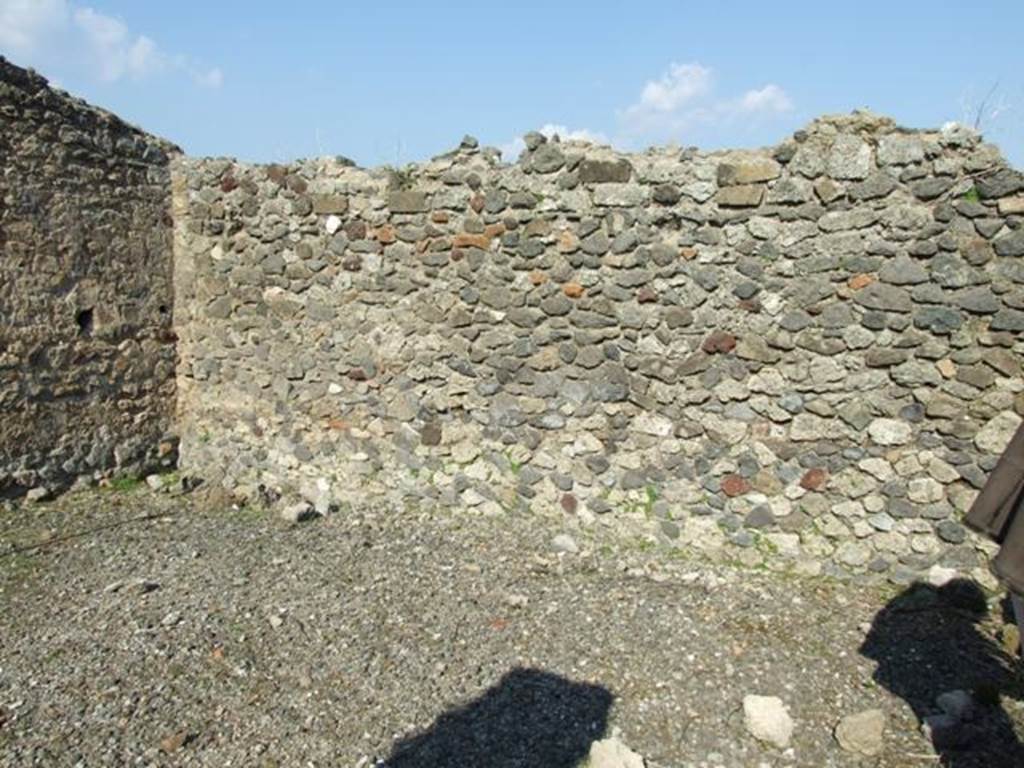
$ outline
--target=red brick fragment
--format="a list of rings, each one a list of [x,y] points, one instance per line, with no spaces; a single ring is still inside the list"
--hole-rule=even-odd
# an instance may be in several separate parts
[[[875,282],[875,278],[869,274],[858,274],[850,278],[848,282],[849,288],[856,291],[862,289]]]
[[[823,468],[812,468],[805,473],[800,482],[800,486],[805,489],[811,491],[818,491],[825,487],[829,477],[829,472]]]
[[[454,236],[453,243],[454,247],[459,248],[474,247],[483,250],[488,250],[490,246],[491,238],[485,234],[459,233]]]
[[[750,483],[743,477],[737,474],[729,474],[722,479],[721,484],[721,490],[726,496],[735,497],[748,493],[751,489]]]
[[[736,337],[725,331],[715,330],[704,341],[702,347],[705,352],[709,354],[724,354],[732,351],[736,345]]]

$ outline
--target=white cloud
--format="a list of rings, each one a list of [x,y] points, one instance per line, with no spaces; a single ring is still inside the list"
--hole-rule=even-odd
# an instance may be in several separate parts
[[[781,87],[773,83],[749,90],[735,98],[722,98],[715,94],[714,70],[698,63],[681,64],[672,63],[662,77],[645,83],[636,101],[618,113],[619,121],[625,133],[633,136],[644,135],[661,140],[678,139],[695,125],[723,125],[741,119],[750,120],[783,114],[793,109],[793,102]]]
[[[143,35],[133,36],[123,22],[113,17],[100,13],[89,7],[75,9],[73,16],[74,23],[90,51],[98,68],[100,79],[110,82],[119,80],[126,76],[135,80],[165,69],[168,60],[151,39]]]
[[[747,91],[740,99],[738,105],[738,111],[745,113],[758,113],[762,114],[771,113],[784,113],[790,111],[793,107],[792,101],[782,88],[774,84],[769,84],[760,89]]]
[[[628,108],[626,112],[641,113],[665,113],[677,110],[710,91],[712,86],[712,73],[710,69],[697,63],[683,64],[672,63],[667,71],[660,79],[647,82],[642,91],[639,101]]]
[[[546,123],[539,130],[540,133],[550,139],[557,135],[561,140],[570,141],[581,141],[589,143],[607,143],[608,139],[602,133],[591,131],[587,129],[570,130],[565,125],[559,124]]]
[[[580,141],[597,144],[606,144],[610,142],[604,134],[586,129],[571,130],[562,124],[546,123],[537,131],[549,139],[557,135],[561,141]],[[499,146],[502,156],[505,161],[515,161],[526,147],[525,142],[522,137],[517,137]]]
[[[127,78],[136,81],[159,73],[176,72],[188,75],[197,85],[216,88],[223,84],[223,73],[218,67],[202,71],[184,55],[171,56],[160,48],[152,38],[132,32],[122,20],[69,0],[0,0],[0,46],[19,58],[18,63],[33,65],[43,64],[48,69],[75,71],[82,70],[105,82],[115,82]]]
[[[0,0],[0,47],[14,55],[26,55],[35,51],[40,40],[66,24],[68,20],[68,9],[66,0]]]

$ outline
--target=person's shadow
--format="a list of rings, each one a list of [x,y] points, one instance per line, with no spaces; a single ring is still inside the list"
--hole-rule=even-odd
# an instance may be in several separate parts
[[[927,723],[940,765],[961,768],[1021,768],[1024,764],[1024,748],[1000,701],[1002,697],[1021,699],[1021,678],[1012,659],[977,627],[989,610],[983,591],[972,581],[958,579],[940,588],[921,583],[911,585],[877,614],[860,652],[878,663],[874,678],[880,685],[908,702],[921,724]]]
[[[403,738],[394,745],[388,758],[378,765],[382,768],[439,768],[471,765],[492,768],[576,768],[588,754],[591,744],[605,735],[613,695],[602,686],[573,682],[546,671],[518,668],[504,675],[500,681],[471,702],[441,715],[426,732]]]

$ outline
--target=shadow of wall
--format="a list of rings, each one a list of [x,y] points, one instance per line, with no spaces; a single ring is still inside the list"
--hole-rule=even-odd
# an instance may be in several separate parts
[[[587,756],[591,743],[605,735],[613,694],[599,685],[573,682],[550,672],[519,668],[508,673],[497,683],[473,701],[444,713],[423,733],[409,736],[399,741],[382,765],[388,768],[437,768],[474,765],[495,768],[525,768],[531,766],[550,768],[574,768]]]

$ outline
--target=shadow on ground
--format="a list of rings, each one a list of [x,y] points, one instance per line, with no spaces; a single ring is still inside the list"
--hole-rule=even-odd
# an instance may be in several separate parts
[[[485,765],[491,768],[574,768],[587,756],[591,743],[605,735],[613,695],[601,686],[572,682],[555,674],[533,669],[515,669],[502,677],[499,682],[470,703],[442,714],[425,733],[401,739],[381,766],[388,768],[441,768],[447,766]]]
[[[1002,703],[1005,698],[1021,699],[1021,679],[1018,664],[984,633],[979,626],[989,612],[984,594],[975,583],[956,579],[940,589],[920,582],[906,589],[877,614],[860,653],[879,663],[873,679],[908,703],[921,723],[927,723],[940,765],[959,768],[1019,768],[1024,765],[1024,748]]]

